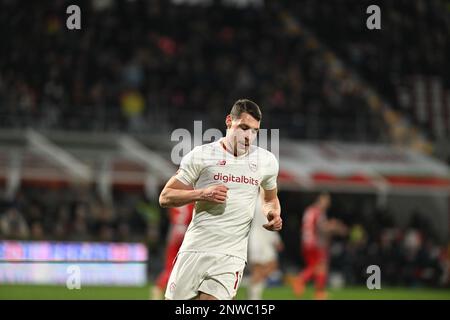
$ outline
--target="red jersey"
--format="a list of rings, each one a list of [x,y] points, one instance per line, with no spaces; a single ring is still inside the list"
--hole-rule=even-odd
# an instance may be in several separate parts
[[[188,204],[181,207],[173,208],[169,208],[169,213],[170,227],[167,240],[165,268],[159,276],[156,281],[157,286],[162,290],[164,290],[166,286],[171,272],[173,267],[174,261],[178,253],[178,251],[182,243],[185,233],[190,222],[192,218],[193,208],[194,210],[194,203]]]
[[[169,208],[169,215],[171,227],[169,237],[169,241],[175,238],[183,237],[191,220],[194,207],[193,203],[189,204],[180,207]]]
[[[326,213],[315,206],[309,206],[306,210],[303,216],[302,223],[302,245],[309,247],[325,247],[327,243],[326,239],[326,235],[324,231],[324,225],[326,221]]]

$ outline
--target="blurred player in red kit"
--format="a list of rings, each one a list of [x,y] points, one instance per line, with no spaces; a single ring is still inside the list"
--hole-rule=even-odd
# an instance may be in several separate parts
[[[326,286],[328,271],[328,253],[329,237],[333,234],[347,234],[347,227],[337,220],[333,219],[327,219],[326,212],[331,203],[331,196],[327,193],[321,193],[313,204],[306,209],[302,219],[301,234],[302,234],[301,245],[302,255],[306,264],[306,268],[300,272],[293,282],[293,288],[296,295],[301,296],[304,291],[306,283],[314,277],[315,285],[315,298],[320,300],[327,299]]]
[[[166,288],[169,277],[173,267],[174,260],[177,255],[184,238],[186,231],[191,220],[194,207],[194,202],[180,207],[169,208],[170,227],[168,232],[166,252],[165,253],[165,264],[164,269],[160,274],[156,280],[156,284],[152,290],[152,299],[157,300],[163,299],[163,295]]]

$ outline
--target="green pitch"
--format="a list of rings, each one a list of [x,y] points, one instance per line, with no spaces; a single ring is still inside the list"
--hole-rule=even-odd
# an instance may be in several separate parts
[[[132,299],[145,300],[149,298],[150,292],[150,286],[140,287],[83,287],[79,290],[70,290],[65,287],[61,286],[23,285],[0,285],[0,299],[63,299],[67,300],[76,299],[99,299],[103,300],[116,299]],[[430,289],[384,288],[377,290],[369,290],[363,287],[349,287],[341,289],[329,289],[329,299],[340,300],[354,300],[361,299],[374,300],[379,299],[396,300],[403,299],[408,300],[439,299],[450,300],[450,289]],[[264,294],[264,299],[283,300],[292,300],[296,298],[288,286],[267,288]],[[246,298],[246,288],[244,287],[238,292],[237,299],[242,300]],[[313,295],[313,290],[310,286],[306,291],[303,299],[312,299]]]

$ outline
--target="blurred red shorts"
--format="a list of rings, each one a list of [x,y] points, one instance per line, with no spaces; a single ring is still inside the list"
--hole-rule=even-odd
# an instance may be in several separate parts
[[[327,250],[324,248],[322,248],[314,246],[303,246],[302,249],[303,256],[305,261],[308,266],[315,265],[321,263],[325,263],[327,260]]]

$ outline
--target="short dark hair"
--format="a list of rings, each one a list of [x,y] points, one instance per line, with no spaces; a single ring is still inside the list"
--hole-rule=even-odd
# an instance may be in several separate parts
[[[262,117],[262,114],[260,109],[258,105],[254,102],[248,99],[238,99],[234,104],[230,112],[230,114],[234,120],[235,119],[240,118],[241,114],[245,112],[249,114],[258,121],[261,121]]]

